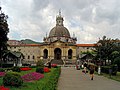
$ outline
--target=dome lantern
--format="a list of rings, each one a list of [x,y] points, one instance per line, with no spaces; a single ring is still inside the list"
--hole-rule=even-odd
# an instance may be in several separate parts
[[[63,22],[64,20],[62,16],[61,15],[61,11],[59,9],[59,14],[60,15],[56,16],[56,26],[63,26]]]

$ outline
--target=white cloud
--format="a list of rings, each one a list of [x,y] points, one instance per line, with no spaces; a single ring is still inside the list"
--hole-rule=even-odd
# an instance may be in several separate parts
[[[94,43],[100,38],[105,35],[110,38],[120,38],[119,34],[120,34],[120,8],[120,1],[118,0],[71,0],[44,0],[46,1],[40,0],[2,0],[1,3],[2,7],[2,11],[4,11],[9,17],[8,22],[10,30],[9,37],[9,39],[16,39],[20,40],[22,39],[29,38],[33,40],[42,42],[43,41],[43,37],[47,34],[45,33],[49,34],[50,30],[56,25],[56,21],[55,19],[58,12],[60,8],[62,10],[62,14],[64,18],[64,26],[67,27],[70,32],[71,36],[73,35],[73,31],[75,33],[78,40],[77,44],[78,43]]]

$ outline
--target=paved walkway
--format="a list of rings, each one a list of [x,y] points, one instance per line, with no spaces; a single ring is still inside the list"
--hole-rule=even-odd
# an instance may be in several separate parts
[[[80,70],[76,70],[75,68],[71,67],[62,67],[61,71],[61,75],[59,79],[58,86],[58,90],[120,90],[120,82],[119,82],[112,80],[109,79],[105,77],[96,75],[94,76],[94,80],[92,80],[94,81],[90,80],[90,76],[87,72],[87,74],[82,73],[82,71]]]

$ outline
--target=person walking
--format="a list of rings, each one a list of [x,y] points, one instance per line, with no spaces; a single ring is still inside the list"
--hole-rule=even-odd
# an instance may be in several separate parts
[[[94,66],[91,66],[90,68],[90,72],[91,80],[93,80],[94,74]]]

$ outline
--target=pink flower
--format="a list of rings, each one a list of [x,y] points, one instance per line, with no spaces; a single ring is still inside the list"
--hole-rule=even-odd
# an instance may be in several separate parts
[[[38,80],[44,77],[44,75],[40,73],[34,72],[27,74],[23,76],[22,77],[23,81],[29,82],[33,81]]]
[[[5,72],[0,72],[0,77],[3,76],[5,76]]]

